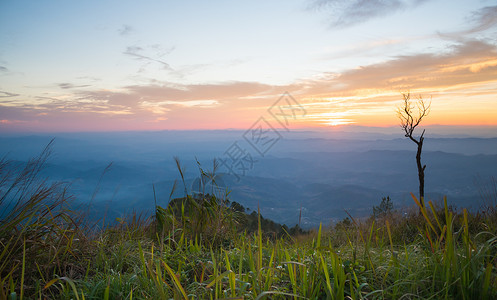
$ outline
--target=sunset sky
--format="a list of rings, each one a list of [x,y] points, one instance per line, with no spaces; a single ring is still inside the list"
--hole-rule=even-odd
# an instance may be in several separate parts
[[[497,125],[497,6],[495,0],[458,0],[436,1],[425,0],[205,1],[39,1],[1,0],[0,5],[0,132],[88,131],[249,128],[260,116],[268,116],[268,109],[287,91],[307,112],[292,125],[296,128],[322,128],[346,124],[365,126],[396,126],[398,122],[395,111],[405,91],[432,101],[431,112],[424,124],[459,125]]]

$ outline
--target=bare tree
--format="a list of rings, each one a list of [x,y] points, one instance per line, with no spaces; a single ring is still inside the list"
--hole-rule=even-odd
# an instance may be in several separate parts
[[[416,128],[429,113],[431,104],[431,100],[428,104],[420,95],[416,100],[415,105],[410,97],[410,93],[408,93],[403,95],[404,101],[403,105],[399,107],[397,112],[401,123],[401,127],[405,133],[405,137],[407,137],[417,145],[417,149],[416,160],[418,172],[419,186],[419,196],[421,204],[424,208],[424,181],[426,165],[422,165],[421,160],[421,156],[424,139],[425,130],[422,131],[421,135],[417,138],[413,135]]]

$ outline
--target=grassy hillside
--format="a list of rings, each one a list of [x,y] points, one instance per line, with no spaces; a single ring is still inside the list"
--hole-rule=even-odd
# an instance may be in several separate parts
[[[154,216],[146,218],[136,214],[118,219],[116,225],[104,226],[110,221],[88,222],[91,216],[70,210],[71,197],[65,191],[65,185],[46,182],[38,175],[49,153],[45,152],[22,167],[14,167],[4,158],[0,163],[0,299],[295,299],[391,299],[408,298],[431,299],[497,299],[497,209],[491,204],[483,211],[472,213],[447,206],[447,202],[422,207],[413,195],[413,210],[405,214],[394,211],[386,199],[372,211],[373,215],[368,219],[356,220],[351,216],[336,224],[304,234],[298,227],[287,228],[265,219],[257,212],[245,213],[240,204],[228,202],[229,196],[190,195],[171,201],[168,207],[157,206]]]

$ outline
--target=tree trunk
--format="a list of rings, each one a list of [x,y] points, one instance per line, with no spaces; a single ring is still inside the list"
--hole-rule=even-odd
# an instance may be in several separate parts
[[[417,148],[416,161],[418,170],[419,186],[419,194],[420,202],[423,207],[425,206],[424,201],[424,171],[426,167],[426,165],[422,165],[421,162],[421,156],[424,138],[421,135],[419,142],[417,142]]]

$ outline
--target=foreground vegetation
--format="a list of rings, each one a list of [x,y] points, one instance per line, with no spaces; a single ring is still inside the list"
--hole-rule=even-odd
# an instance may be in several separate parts
[[[68,206],[69,197],[63,185],[37,180],[39,171],[48,156],[47,151],[23,167],[3,159],[0,164],[0,299],[301,299],[493,299],[497,298],[497,212],[494,205],[487,207],[483,212],[471,213],[466,210],[458,211],[448,206],[446,201],[437,205],[429,201],[424,207],[413,194],[414,209],[406,214],[394,212],[387,197],[375,208],[370,219],[358,221],[350,217],[332,226],[304,234],[297,228],[290,235],[289,228],[280,228],[276,232],[274,223],[263,222],[260,214],[245,215],[237,205],[229,204],[225,198],[203,195],[175,200],[166,208],[157,206],[155,215],[149,218],[134,215],[118,221],[116,225],[101,229],[85,222],[84,214],[72,212]]]

